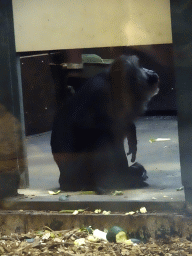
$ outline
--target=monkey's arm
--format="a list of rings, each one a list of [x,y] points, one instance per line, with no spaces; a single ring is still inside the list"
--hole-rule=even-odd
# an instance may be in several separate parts
[[[131,162],[135,162],[137,150],[137,140],[136,131],[136,127],[134,123],[130,124],[129,124],[127,128],[127,137],[128,141],[129,151],[127,154],[128,155],[132,154]]]

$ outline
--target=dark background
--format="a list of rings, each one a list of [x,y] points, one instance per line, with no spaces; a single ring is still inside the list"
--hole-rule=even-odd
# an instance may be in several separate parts
[[[66,50],[46,52],[31,52],[19,53],[21,62],[23,96],[24,106],[26,135],[37,134],[51,130],[56,103],[56,98],[62,94],[62,88],[66,87],[66,85],[73,85],[77,90],[81,85],[82,83],[89,75],[86,68],[79,70],[65,70],[58,66],[59,69],[60,81],[59,85],[55,83],[55,80],[52,74],[50,63],[54,63],[58,64],[63,63],[81,63],[81,54],[97,54],[103,59],[114,59],[122,54],[131,55],[136,55],[139,57],[141,65],[147,68],[155,70],[159,74],[160,80],[160,93],[152,99],[148,106],[148,110],[146,115],[177,115],[175,84],[173,57],[173,44],[162,44],[160,45],[152,45],[128,47],[112,47],[98,48],[82,49]],[[104,69],[108,65],[100,65],[100,70]],[[89,64],[93,69],[95,64]]]

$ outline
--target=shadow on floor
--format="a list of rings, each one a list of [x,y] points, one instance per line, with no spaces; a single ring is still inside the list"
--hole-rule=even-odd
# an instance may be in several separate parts
[[[149,186],[141,189],[132,189],[124,191],[124,195],[122,197],[128,200],[151,201],[151,200],[166,201],[184,201],[184,192],[176,190],[182,187],[181,180],[179,156],[178,134],[177,119],[176,117],[167,117],[143,117],[138,120],[136,124],[137,128],[138,145],[137,162],[143,164],[149,175],[147,182]],[[29,177],[30,187],[27,189],[20,189],[19,192],[28,196],[33,195],[37,197],[42,196],[51,198],[47,191],[59,188],[58,182],[59,172],[51,154],[50,141],[51,132],[47,132],[42,134],[27,137],[27,151],[28,157]],[[170,138],[170,141],[156,142],[150,143],[149,140],[157,138]],[[125,151],[128,151],[127,141],[125,139]],[[71,195],[78,196],[78,192],[70,193]],[[96,195],[91,197],[101,198],[101,196]],[[58,196],[54,196],[54,200],[58,200]],[[88,195],[82,197],[89,197]]]

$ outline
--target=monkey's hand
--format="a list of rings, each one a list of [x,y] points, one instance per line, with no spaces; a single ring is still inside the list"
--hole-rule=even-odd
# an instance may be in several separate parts
[[[129,153],[128,151],[127,155],[131,155],[132,154],[131,162],[135,162],[136,158],[137,148],[137,142],[136,131],[136,127],[134,123],[132,124],[131,124],[128,126],[127,133],[128,144],[129,148]]]

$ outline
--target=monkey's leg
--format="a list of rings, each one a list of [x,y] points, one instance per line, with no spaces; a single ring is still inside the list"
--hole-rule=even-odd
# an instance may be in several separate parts
[[[61,190],[66,191],[72,191],[89,190],[93,190],[94,185],[93,182],[92,176],[92,172],[90,168],[90,156],[85,153],[78,154],[72,153],[53,153],[54,159],[58,166],[60,173],[59,181],[60,187]]]

